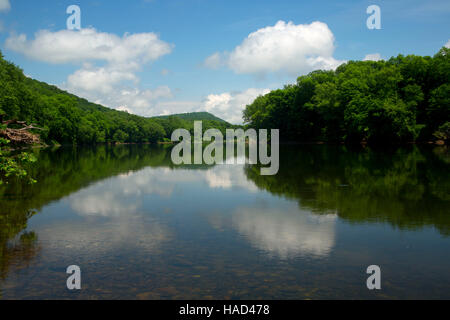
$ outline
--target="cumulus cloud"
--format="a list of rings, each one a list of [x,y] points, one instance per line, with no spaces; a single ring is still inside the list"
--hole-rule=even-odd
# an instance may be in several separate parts
[[[68,77],[67,83],[63,84],[63,88],[96,103],[112,108],[130,113],[146,116],[154,115],[156,104],[160,99],[166,99],[174,97],[171,90],[168,86],[160,86],[153,89],[142,89],[138,88],[139,79],[132,70],[120,69],[112,67],[107,67],[93,68],[89,66],[85,66]],[[134,85],[130,87],[122,84],[130,80]]]
[[[10,36],[5,44],[8,49],[18,52],[32,59],[54,64],[78,63],[82,65],[80,69],[69,75],[66,82],[60,86],[64,89],[94,102],[113,108],[119,108],[135,114],[148,115],[152,113],[151,108],[158,99],[171,98],[172,94],[170,89],[166,86],[161,86],[154,89],[139,89],[139,78],[137,74],[145,64],[150,63],[171,52],[173,46],[159,39],[158,35],[154,33],[125,34],[121,37],[110,33],[100,32],[92,28],[87,28],[79,31],[63,30],[55,32],[43,30],[36,33],[34,39],[29,39],[23,34]],[[102,62],[101,66],[95,65]]]
[[[36,33],[34,40],[28,40],[25,34],[16,35],[9,37],[6,41],[6,47],[11,50],[21,53],[32,59],[57,64],[72,62],[84,62],[90,60],[100,60],[118,64],[143,63],[153,61],[171,52],[173,46],[161,40],[155,33],[126,34],[122,37],[110,33],[100,32],[92,28],[87,28],[79,31],[65,30],[54,32],[46,30],[42,30]]]
[[[446,48],[450,48],[450,40],[448,40],[448,41],[445,45]]]
[[[158,105],[159,99],[168,99],[173,97],[171,89],[167,86],[160,86],[153,89],[140,89],[136,87],[123,86],[119,84],[123,80],[135,80],[134,74],[130,73],[117,73],[100,70],[94,71],[84,70],[80,70],[68,77],[68,83],[63,85],[62,88],[96,103],[121,111],[144,116],[152,116],[158,114]],[[100,79],[106,79],[103,83]]]
[[[11,8],[11,6],[9,0],[0,0],[0,12],[7,11]]]
[[[115,85],[124,81],[133,81],[137,83],[138,79],[132,71],[116,69],[109,67],[94,68],[90,66],[86,66],[76,72],[68,77],[68,87],[77,91],[91,91],[106,94],[111,93],[114,89]]]
[[[153,115],[160,115],[164,116],[167,115],[183,113],[196,111],[201,103],[201,101],[191,101],[185,100],[187,101],[165,101],[159,102],[155,105],[153,109],[152,108]]]
[[[363,60],[364,61],[378,61],[382,60],[381,55],[379,53],[376,53],[372,54],[367,54]]]
[[[242,123],[242,113],[246,106],[254,101],[258,96],[267,94],[271,91],[268,89],[261,89],[251,88],[242,92],[232,93],[228,92],[220,94],[211,94],[207,96],[201,108],[205,111],[218,115],[228,122],[235,124]]]
[[[180,113],[206,111],[211,113],[233,124],[242,124],[243,120],[243,111],[247,105],[252,103],[258,96],[268,94],[271,89],[250,88],[241,92],[227,92],[207,95],[203,99],[195,101],[158,101],[153,104],[147,116],[167,115]],[[168,87],[161,87],[151,91],[153,92],[145,99],[141,99],[141,102],[148,101],[152,102],[151,96],[156,100],[162,98],[169,98],[173,96],[172,93]],[[124,102],[132,100],[129,96],[127,99],[121,100],[119,93],[113,93],[114,101]],[[129,108],[125,109],[121,109],[130,112]],[[142,108],[146,108],[143,104]],[[138,103],[133,104],[138,106]]]
[[[245,73],[252,74],[265,74],[271,72],[281,72],[296,75],[309,72],[318,69],[334,69],[343,62],[334,58],[333,55],[335,49],[334,40],[334,35],[325,23],[316,21],[310,24],[303,24],[296,25],[292,22],[279,21],[273,26],[269,26],[258,30],[252,33],[239,45],[234,50],[229,53],[215,53],[206,59],[204,63],[207,67],[215,68],[223,64],[227,66],[236,73],[241,74]]]
[[[126,103],[131,101],[131,103],[135,108],[139,108],[143,109],[149,107],[151,102],[154,101],[165,98],[172,98],[173,96],[170,88],[166,86],[160,86],[152,90],[148,89],[144,90],[135,89],[137,88],[126,90],[122,90],[119,95],[115,100],[122,104]]]
[[[129,113],[133,113],[131,112],[133,111],[125,106],[120,106],[116,108],[116,110],[125,112]]]

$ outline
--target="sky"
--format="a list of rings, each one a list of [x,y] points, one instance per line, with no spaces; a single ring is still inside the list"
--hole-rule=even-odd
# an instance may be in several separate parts
[[[207,111],[236,124],[242,123],[242,112],[256,97],[295,82],[298,77],[318,69],[333,69],[349,60],[371,60],[388,59],[399,54],[434,55],[442,46],[450,46],[450,0],[347,1],[325,0],[270,0],[221,0],[81,0],[0,0],[0,49],[7,60],[19,65],[27,76],[52,84],[72,93],[108,107],[144,116],[150,116],[199,111]],[[76,4],[80,9],[81,30],[68,30],[67,21],[70,16],[66,8]],[[380,29],[369,29],[366,22],[373,13],[366,8],[376,4],[380,9]]]

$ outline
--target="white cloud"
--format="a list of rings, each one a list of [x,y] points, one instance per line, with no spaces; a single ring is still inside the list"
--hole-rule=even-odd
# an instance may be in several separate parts
[[[183,113],[196,111],[201,103],[202,102],[196,101],[163,101],[157,103],[152,110],[152,115],[156,116],[159,115],[166,115]]]
[[[363,60],[364,61],[378,61],[382,60],[381,55],[379,53],[376,53],[372,54],[367,54]]]
[[[258,96],[267,94],[271,91],[268,89],[260,89],[250,88],[243,92],[233,93],[212,94],[208,95],[202,106],[199,110],[207,111],[216,115],[231,123],[236,124],[242,123],[242,113],[246,106],[254,101]]]
[[[155,106],[155,102],[161,99],[172,98],[173,96],[171,91],[169,87],[165,86],[160,86],[152,90],[150,89],[142,90],[134,88],[135,89],[124,90],[120,91],[118,96],[113,95],[110,103],[116,102],[122,105],[127,105],[131,108],[132,112],[131,113],[144,115],[147,116],[152,115],[153,111],[149,110]]]
[[[204,63],[206,66],[215,68],[224,63],[236,73],[265,74],[269,72],[281,72],[296,75],[306,73],[318,69],[334,69],[344,62],[334,59],[333,54],[335,49],[334,40],[334,35],[325,23],[316,21],[310,24],[296,25],[291,22],[278,21],[274,26],[269,26],[258,30],[252,33],[239,45],[230,53],[216,53],[206,59]]]
[[[171,89],[166,86],[160,86],[154,89],[140,89],[137,73],[146,64],[154,61],[172,51],[172,45],[163,41],[154,33],[125,34],[121,37],[114,34],[99,32],[92,28],[77,31],[63,30],[55,32],[44,30],[37,32],[34,39],[30,40],[23,34],[9,37],[6,41],[6,48],[18,52],[32,59],[54,64],[77,63],[83,64],[81,68],[68,76],[67,81],[60,86],[64,89],[92,101],[109,107],[127,111],[131,113],[143,115],[150,115],[157,100],[172,97]],[[94,65],[103,62],[102,66]]]
[[[190,112],[207,111],[233,124],[240,124],[244,121],[242,113],[246,106],[251,103],[260,95],[264,95],[270,92],[270,89],[263,89],[251,88],[241,92],[228,92],[217,94],[210,94],[200,101],[154,101],[146,116],[166,115]],[[151,96],[161,98],[171,98],[171,93],[167,87],[160,87],[153,91]],[[133,99],[122,99],[113,94],[114,101],[124,103]],[[134,112],[139,108],[130,109]],[[120,109],[129,111],[128,106],[127,109]]]
[[[153,89],[141,89],[134,87],[130,87],[113,85],[105,80],[105,83],[95,82],[95,75],[80,71],[80,77],[76,81],[72,81],[72,77],[76,77],[76,75],[69,76],[69,84],[64,85],[63,88],[77,95],[84,97],[89,100],[102,105],[121,111],[125,111],[129,113],[145,116],[152,116],[160,114],[158,113],[160,99],[168,99],[173,97],[171,89],[166,86],[160,86]],[[116,80],[126,76],[126,74],[118,74]],[[92,85],[90,88],[88,82],[92,79]],[[85,74],[86,82],[82,80]],[[102,79],[101,75],[96,79]],[[109,76],[106,73],[105,77]],[[115,74],[109,74],[112,76]]]
[[[11,7],[9,0],[0,0],[0,12],[4,11],[8,11]]]
[[[56,64],[72,62],[101,61],[106,61],[110,63],[121,64],[145,63],[156,60],[162,56],[170,53],[172,49],[171,45],[163,41],[154,33],[126,34],[122,37],[112,34],[98,31],[92,28],[87,28],[79,31],[63,30],[55,32],[44,30],[37,32],[34,40],[28,40],[26,35],[22,34],[9,37],[6,41],[7,48],[23,54],[28,57],[37,60]]]
[[[173,98],[172,90],[167,86],[161,86],[151,89],[140,89],[137,85],[133,86],[126,86],[121,83],[125,80],[134,80],[135,84],[137,79],[133,73],[121,72],[109,72],[101,69],[95,70],[79,70],[68,78],[68,83],[62,85],[63,89],[101,105],[121,111],[125,111],[129,113],[144,116],[151,116],[158,115],[159,104],[161,100]],[[98,79],[103,79],[103,82]]]
[[[125,106],[120,106],[116,108],[116,110],[125,112],[129,113],[133,113],[131,112],[133,111]]]
[[[114,91],[115,85],[124,81],[133,81],[137,83],[138,79],[132,71],[116,69],[109,67],[94,68],[90,66],[86,66],[76,72],[68,77],[68,88],[75,92],[84,91],[91,91],[103,94],[109,94]]]
[[[446,48],[450,48],[450,40],[448,40],[448,41],[445,45]]]
[[[243,111],[247,105],[252,103],[258,96],[268,94],[271,89],[266,89],[250,88],[242,92],[228,92],[216,94],[210,94],[200,101],[155,101],[161,98],[170,98],[171,94],[170,89],[166,87],[161,87],[152,91],[146,99],[151,102],[155,100],[146,116],[166,115],[191,112],[207,111],[233,124],[242,124],[243,120]],[[121,103],[121,107],[126,107],[125,104],[128,101],[132,101],[135,107],[130,110],[133,112],[139,111],[138,104],[129,97],[124,98],[112,93],[113,98],[111,102]],[[144,109],[145,105],[140,107]],[[127,107],[127,111],[131,108]],[[152,97],[155,99],[150,99]]]

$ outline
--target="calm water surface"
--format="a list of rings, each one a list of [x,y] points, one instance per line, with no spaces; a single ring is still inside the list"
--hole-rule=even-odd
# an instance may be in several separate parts
[[[260,176],[258,166],[173,166],[170,160],[171,148],[144,145],[88,148],[67,148],[37,150],[38,162],[31,171],[38,183],[32,186],[19,183],[0,187],[0,299],[319,299],[450,298],[450,157],[446,148],[414,147],[386,151],[325,146],[282,146],[280,170],[277,176]],[[66,289],[66,267],[77,264],[82,269],[82,291],[71,292]],[[382,291],[369,291],[366,286],[366,268],[374,263],[382,269]]]

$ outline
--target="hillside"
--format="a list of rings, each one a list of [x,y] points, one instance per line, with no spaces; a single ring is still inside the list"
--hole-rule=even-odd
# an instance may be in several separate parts
[[[173,130],[180,128],[193,130],[193,119],[205,119],[204,130],[213,127],[223,130],[230,125],[224,121],[209,114],[201,113],[194,117],[190,116],[183,117],[147,118],[112,109],[93,103],[62,90],[54,86],[26,77],[20,68],[4,59],[0,51],[0,120],[6,120],[15,119],[35,124],[45,130],[39,133],[43,141],[49,143],[72,144],[121,143],[153,143],[169,139]]]
[[[153,118],[162,119],[166,119],[170,117],[177,117],[184,120],[193,121],[205,121],[209,120],[221,122],[228,124],[230,124],[229,123],[222,119],[217,117],[212,114],[208,112],[192,112],[190,113],[176,114],[164,116],[158,116]]]

